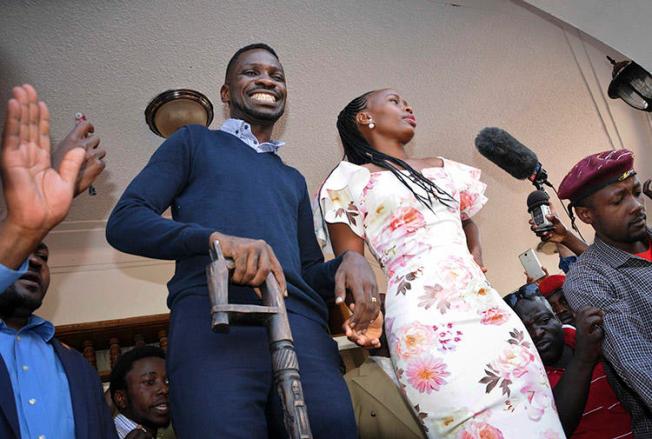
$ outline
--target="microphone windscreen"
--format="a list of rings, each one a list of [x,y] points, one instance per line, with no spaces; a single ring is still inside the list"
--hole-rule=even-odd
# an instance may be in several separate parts
[[[535,171],[539,162],[536,154],[517,140],[504,130],[497,128],[485,128],[480,131],[475,140],[476,147],[481,154],[517,179],[525,179],[531,176]]]
[[[538,190],[530,193],[527,200],[528,211],[543,204],[549,204],[549,195],[544,191]]]

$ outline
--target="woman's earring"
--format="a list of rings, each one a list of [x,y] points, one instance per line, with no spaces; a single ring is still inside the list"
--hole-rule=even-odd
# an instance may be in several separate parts
[[[375,128],[375,125],[372,120],[368,125],[369,129],[371,129]]]

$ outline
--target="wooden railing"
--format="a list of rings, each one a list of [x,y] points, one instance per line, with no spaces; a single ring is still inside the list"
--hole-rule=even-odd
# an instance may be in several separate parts
[[[98,372],[103,382],[108,381],[111,369],[115,364],[119,357],[123,348],[127,348],[149,344],[157,344],[166,351],[169,320],[169,313],[138,317],[72,324],[56,326],[56,335],[61,342],[79,351]],[[333,336],[343,335],[341,327],[343,320],[342,316],[338,308],[332,307],[330,311],[330,319],[329,324]],[[96,352],[108,350],[109,361],[105,368],[98,364]]]
[[[169,322],[169,313],[146,316],[75,324],[56,326],[56,335],[61,342],[77,350],[97,369],[102,381],[108,381],[111,369],[119,358],[122,348],[137,346],[142,346],[146,344],[157,344],[166,351],[167,345],[167,334]],[[99,370],[98,365],[96,351],[108,350],[109,356],[109,369]]]

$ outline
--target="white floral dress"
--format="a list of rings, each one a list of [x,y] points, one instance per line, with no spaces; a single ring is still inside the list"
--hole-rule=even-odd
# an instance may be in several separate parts
[[[477,213],[487,201],[478,169],[444,159],[444,166],[423,169],[422,173],[455,198],[449,207],[435,200],[432,211],[416,200],[413,194],[389,171],[371,172],[366,168],[342,161],[324,183],[319,198],[326,223],[347,223],[353,232],[365,240],[387,276],[388,284],[385,306],[387,335],[393,364],[402,390],[430,438],[496,439],[501,438],[564,438],[545,371],[537,352],[523,324],[491,286],[469,252],[461,221]]]

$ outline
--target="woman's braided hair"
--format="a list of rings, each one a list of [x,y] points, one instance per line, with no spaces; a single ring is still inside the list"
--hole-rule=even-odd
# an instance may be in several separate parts
[[[432,203],[435,199],[447,206],[455,200],[452,196],[403,160],[385,154],[376,150],[367,142],[358,129],[356,122],[356,115],[367,107],[368,97],[376,91],[370,91],[354,99],[338,114],[337,127],[344,149],[344,155],[349,162],[359,165],[371,163],[392,172],[397,179],[411,191],[417,200],[432,210]],[[425,191],[425,196],[417,193],[409,184],[409,180]],[[407,175],[401,171],[407,171]]]

